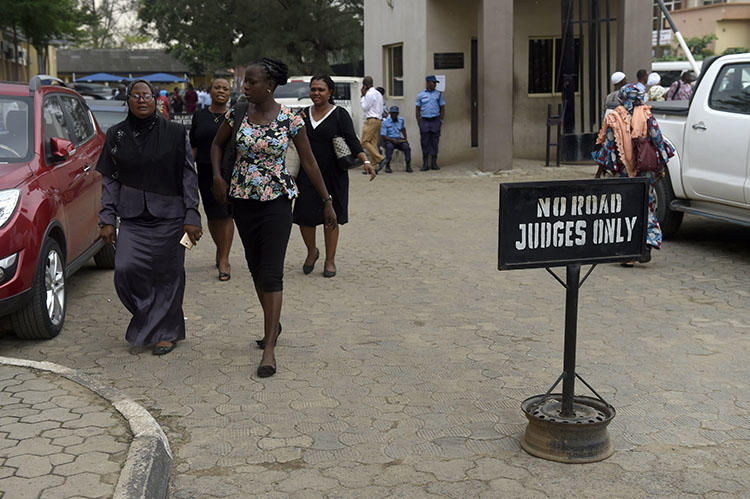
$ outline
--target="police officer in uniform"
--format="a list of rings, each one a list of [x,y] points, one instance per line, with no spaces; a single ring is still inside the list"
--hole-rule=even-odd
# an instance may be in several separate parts
[[[433,75],[426,76],[426,89],[422,91],[417,95],[416,102],[416,118],[420,131],[421,146],[423,158],[423,165],[420,171],[426,171],[430,169],[439,170],[437,163],[438,147],[440,135],[441,125],[444,118],[445,108],[445,102],[442,92],[436,90],[437,78]],[[430,155],[432,158],[430,162]]]
[[[390,165],[394,149],[400,150],[404,153],[404,157],[406,166],[405,172],[412,172],[411,163],[411,152],[407,137],[403,118],[398,116],[400,109],[396,106],[390,106],[390,116],[383,120],[381,128],[381,138],[384,144],[386,164],[386,173],[393,173]]]

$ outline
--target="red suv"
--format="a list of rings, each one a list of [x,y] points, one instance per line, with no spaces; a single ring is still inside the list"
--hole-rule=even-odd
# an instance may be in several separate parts
[[[18,337],[30,339],[43,339],[55,337],[62,328],[66,311],[65,279],[93,256],[98,267],[112,268],[114,264],[114,247],[103,245],[98,236],[98,212],[100,208],[101,176],[95,168],[105,137],[79,93],[61,86],[46,85],[36,76],[29,84],[0,83],[0,321],[10,325]]]

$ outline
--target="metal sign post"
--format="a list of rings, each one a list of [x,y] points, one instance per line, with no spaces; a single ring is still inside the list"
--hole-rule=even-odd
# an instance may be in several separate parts
[[[648,218],[648,178],[502,184],[500,191],[500,220],[498,266],[500,270],[519,268],[545,268],[566,290],[563,372],[545,394],[533,396],[522,403],[522,409],[529,422],[521,444],[522,448],[534,456],[567,463],[583,463],[607,459],[614,451],[606,428],[615,415],[615,409],[600,396],[576,371],[577,316],[579,290],[598,263],[625,261],[640,258],[646,251],[645,241]],[[575,396],[575,378],[580,380],[596,397]],[[565,265],[566,279],[562,280],[550,267]],[[580,278],[581,264],[593,264],[584,277]],[[562,394],[552,392],[562,380]]]

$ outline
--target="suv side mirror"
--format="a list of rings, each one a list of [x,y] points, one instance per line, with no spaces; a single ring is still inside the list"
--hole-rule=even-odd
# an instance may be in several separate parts
[[[72,142],[66,139],[55,137],[51,137],[51,152],[53,159],[60,161],[68,159],[73,152],[74,152],[75,148]]]

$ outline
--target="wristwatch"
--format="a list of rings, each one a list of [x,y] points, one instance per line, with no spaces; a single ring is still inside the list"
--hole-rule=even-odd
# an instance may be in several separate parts
[[[329,201],[332,202],[333,196],[329,194],[328,196],[322,199],[322,201],[324,204]]]

